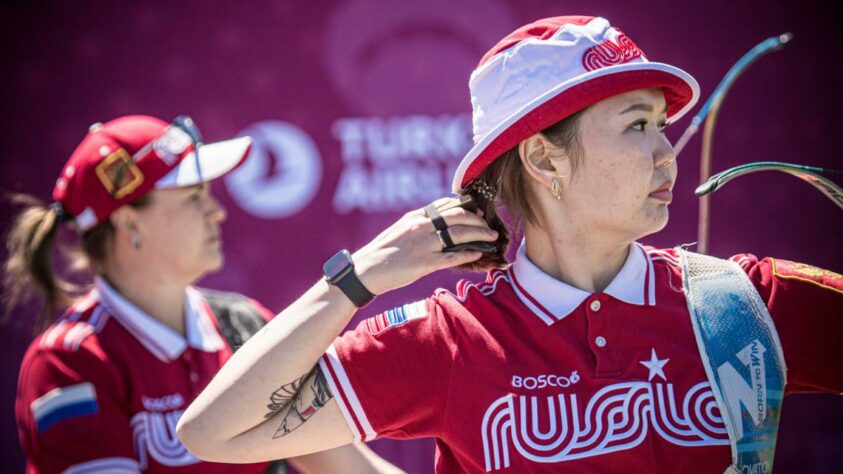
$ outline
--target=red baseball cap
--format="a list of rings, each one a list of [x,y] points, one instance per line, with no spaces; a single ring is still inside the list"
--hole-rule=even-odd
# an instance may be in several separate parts
[[[637,89],[658,88],[663,89],[668,108],[668,122],[673,122],[689,111],[699,98],[699,86],[691,75],[674,66],[650,61],[632,40],[602,17],[564,16],[542,19],[517,29],[502,40],[485,55],[469,80],[473,113],[474,146],[459,164],[452,183],[453,192],[459,193],[493,161],[525,139],[575,113],[609,97]]]
[[[150,116],[132,115],[118,118],[108,122],[91,126],[87,135],[78,146],[65,165],[53,190],[53,199],[62,206],[64,213],[73,219],[81,233],[103,221],[115,210],[138,199],[154,188],[158,189],[190,186],[215,179],[234,169],[247,158],[251,145],[251,137],[243,137],[210,144],[201,144],[196,127],[188,117],[182,117],[171,123]]]

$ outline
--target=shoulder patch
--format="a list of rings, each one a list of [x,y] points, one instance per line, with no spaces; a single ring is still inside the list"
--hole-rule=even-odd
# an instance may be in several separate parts
[[[367,320],[368,329],[373,333],[378,333],[388,328],[402,325],[412,320],[422,318],[428,315],[427,300],[421,300],[416,302],[403,305],[392,309],[372,317]]]
[[[811,283],[826,289],[843,294],[843,275],[828,270],[800,263],[770,258],[772,265],[774,275],[778,278],[799,280]]]
[[[58,422],[74,417],[94,414],[98,412],[98,405],[94,385],[89,382],[77,384],[53,389],[32,402],[30,406],[39,434],[43,432]]]

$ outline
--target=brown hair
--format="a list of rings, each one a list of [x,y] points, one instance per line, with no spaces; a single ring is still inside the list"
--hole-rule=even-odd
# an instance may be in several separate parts
[[[62,218],[62,212],[58,206],[45,206],[43,202],[32,196],[24,194],[13,194],[10,199],[12,203],[23,208],[15,218],[6,238],[8,257],[3,267],[3,279],[5,315],[6,320],[18,304],[31,298],[34,290],[43,298],[44,304],[35,324],[36,330],[43,329],[57,311],[62,310],[71,304],[83,288],[56,274],[53,267],[54,249]],[[115,229],[107,219],[81,235],[81,249],[71,249],[66,253],[68,258],[68,269],[76,271],[87,270],[95,271],[97,266],[105,261]],[[130,205],[139,209],[149,204],[150,198],[148,194]]]
[[[502,268],[507,264],[506,257],[510,242],[510,230],[518,230],[522,225],[524,219],[533,224],[540,225],[528,198],[523,168],[517,145],[491,163],[468,186],[468,192],[483,212],[483,216],[490,228],[497,231],[500,235],[495,243],[497,250],[483,255],[479,260],[460,266],[461,269],[480,271],[486,271],[492,268]],[[571,172],[573,176],[582,157],[582,150],[578,138],[579,121],[584,109],[546,128],[540,132],[554,145],[566,151],[571,161]],[[503,207],[509,218],[509,228],[499,214],[499,207]],[[491,188],[492,193],[484,192],[484,188]]]

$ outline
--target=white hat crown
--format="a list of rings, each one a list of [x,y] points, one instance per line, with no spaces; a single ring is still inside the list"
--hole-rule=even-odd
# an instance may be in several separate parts
[[[563,26],[548,39],[529,38],[493,56],[473,72],[469,81],[473,114],[473,131],[475,143],[505,119],[526,105],[535,101],[551,90],[565,83],[574,83],[585,74],[604,67],[633,62],[647,62],[646,56],[629,38],[603,18],[597,17],[585,24],[570,23]]]

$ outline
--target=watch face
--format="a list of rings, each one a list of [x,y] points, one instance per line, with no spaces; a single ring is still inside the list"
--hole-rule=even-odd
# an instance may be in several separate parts
[[[328,260],[323,266],[323,272],[328,281],[333,284],[344,276],[353,269],[353,262],[350,253],[346,250],[342,250]]]

